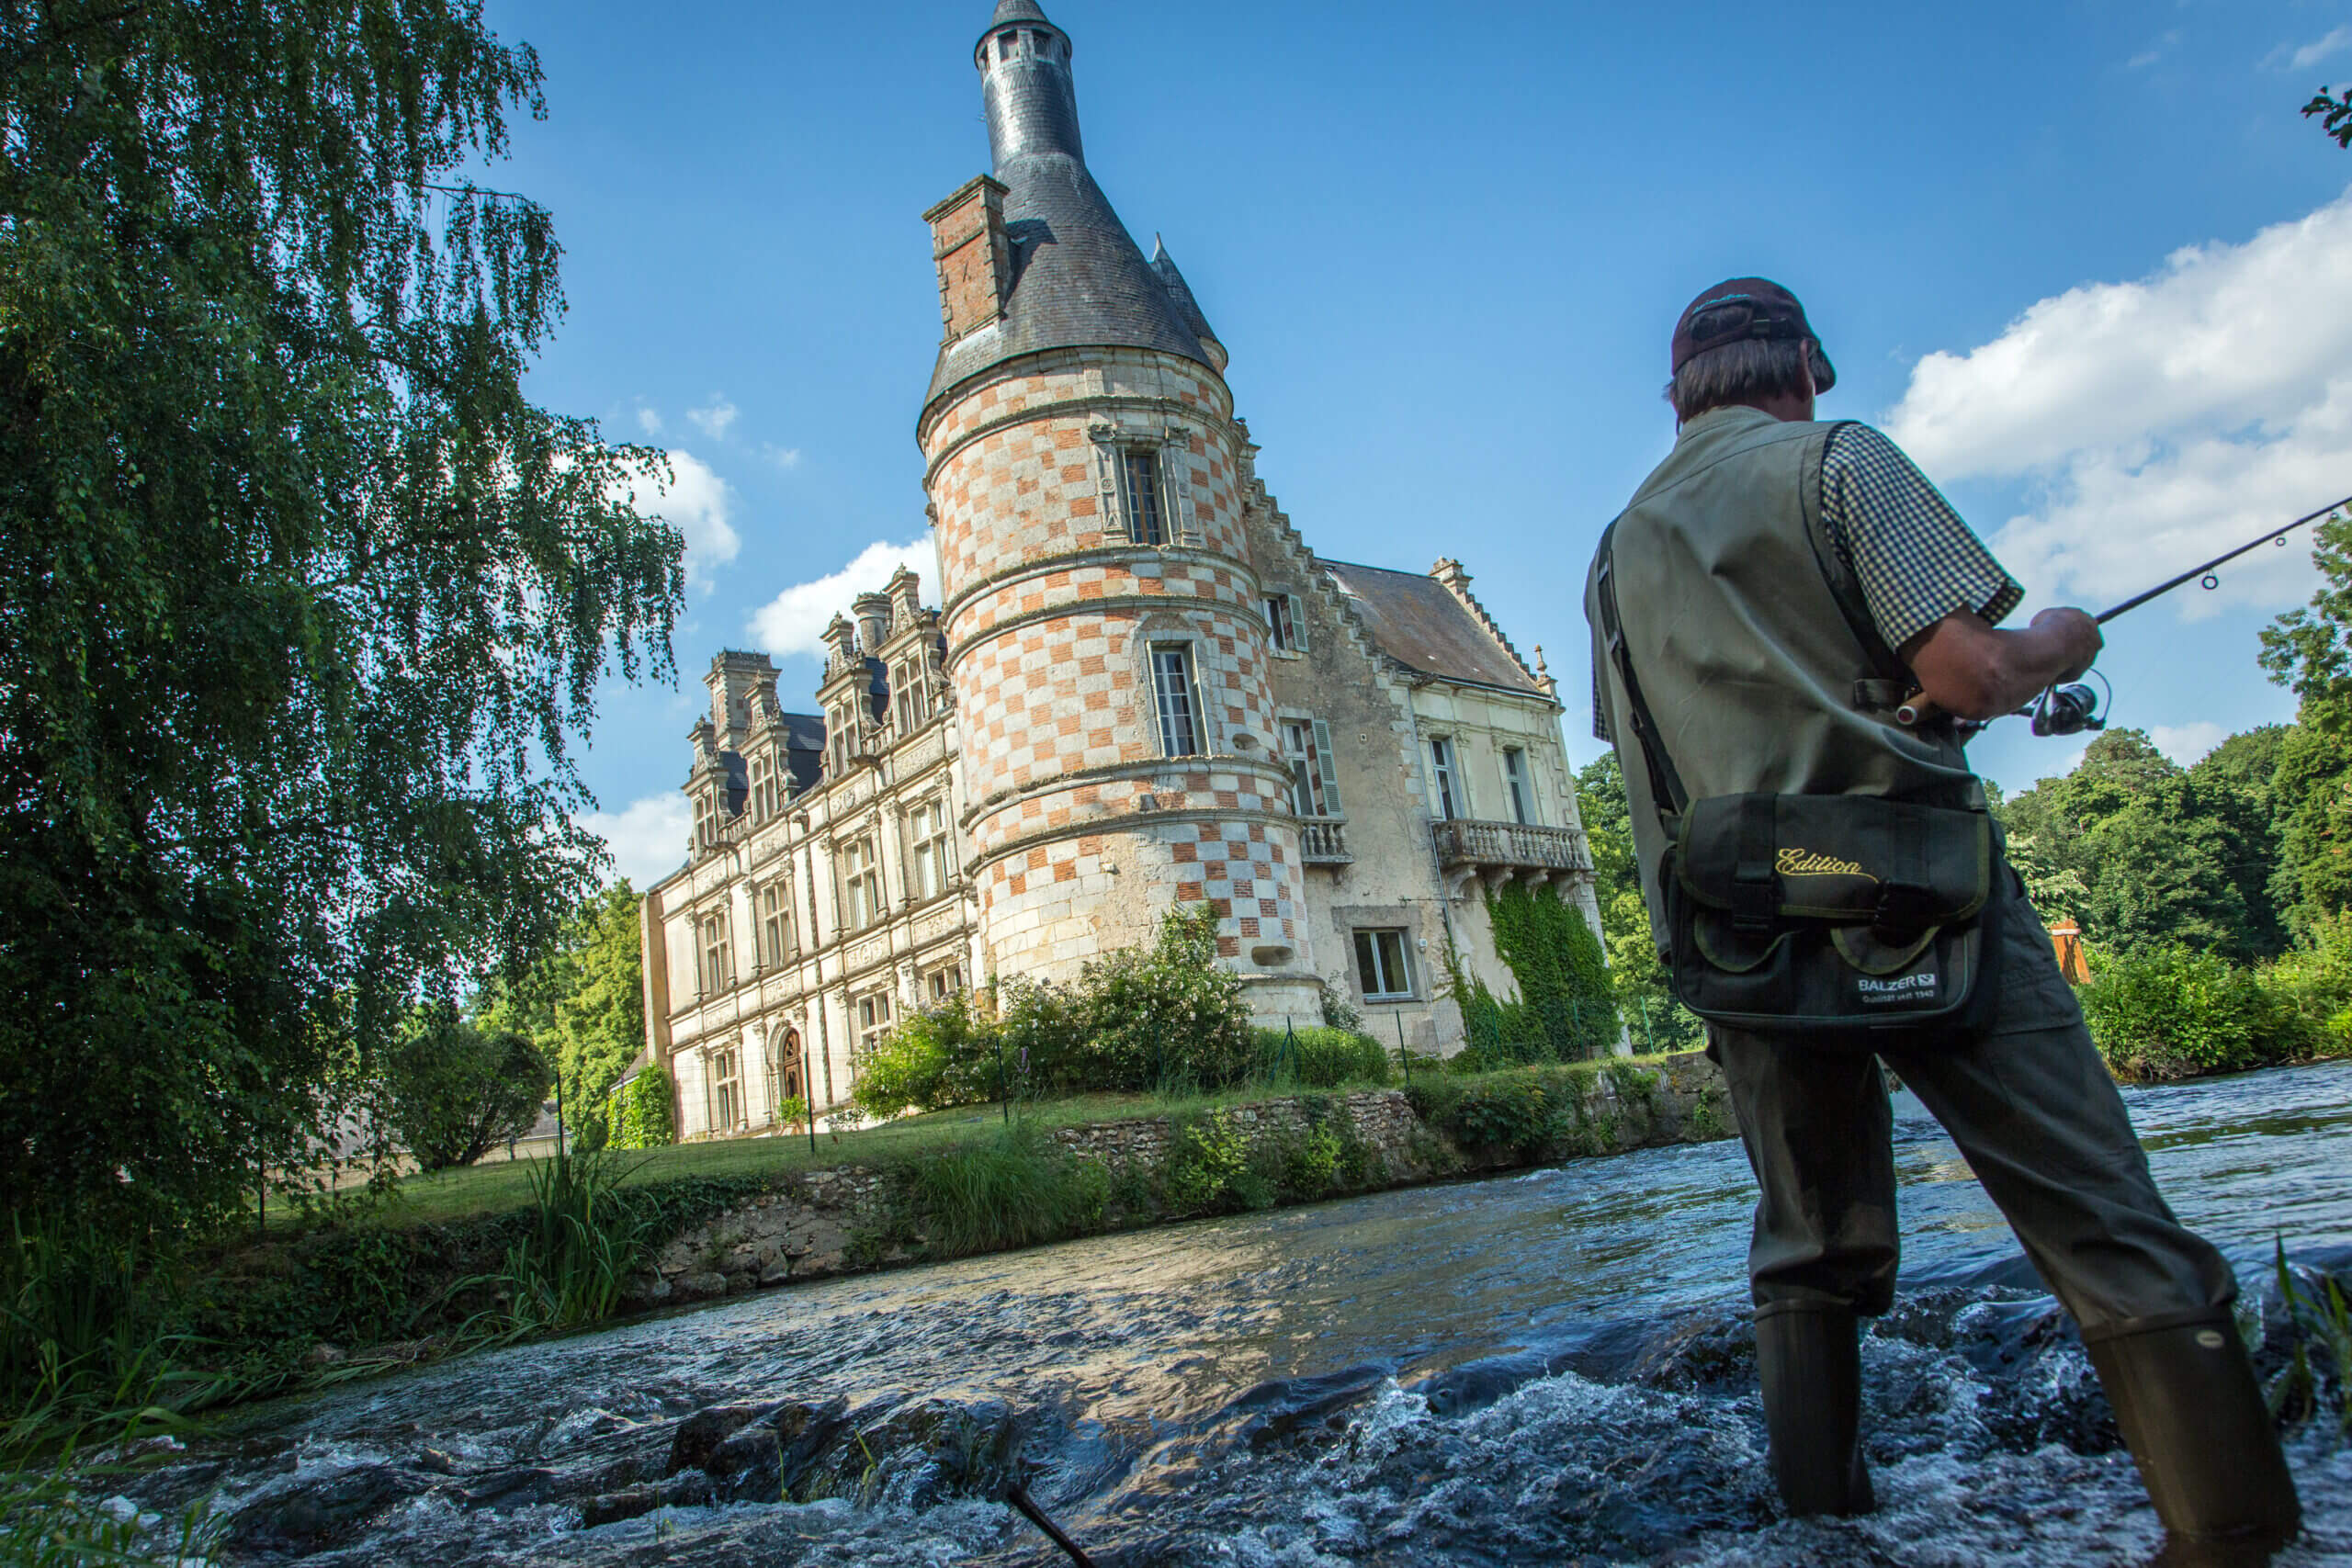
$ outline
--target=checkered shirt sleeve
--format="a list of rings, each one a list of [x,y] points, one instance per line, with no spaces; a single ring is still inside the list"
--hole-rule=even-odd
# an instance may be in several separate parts
[[[1996,624],[2018,605],[2023,590],[1905,453],[1883,434],[1865,424],[1840,424],[1831,434],[1824,455],[1821,502],[1825,531],[1855,573],[1883,640],[1894,650],[1953,611],[1971,609]]]

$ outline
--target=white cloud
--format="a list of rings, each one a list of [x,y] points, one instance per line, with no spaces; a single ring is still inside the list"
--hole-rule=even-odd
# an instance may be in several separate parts
[[[658,436],[663,432],[664,423],[659,412],[650,406],[640,405],[636,411],[636,418],[641,432],[648,436]]]
[[[1963,354],[1930,353],[1884,423],[1933,477],[2025,479],[2030,509],[2008,520],[1994,539],[2007,564],[2039,592],[2111,602],[2336,497],[2352,471],[2352,290],[2344,288],[2344,257],[2352,252],[2352,192],[2304,218],[2269,227],[2243,243],[2214,243],[2177,251],[2156,273],[2135,282],[2086,284],[2034,304],[1992,342]],[[2223,601],[2270,607],[2301,598],[2312,580],[2305,542],[2224,569],[2221,595],[2189,594],[2179,605],[2187,615],[2209,615]]]
[[[2307,69],[2343,51],[2352,41],[2352,26],[2338,26],[2317,40],[2294,50],[2287,62],[2289,68],[2297,71]]]
[[[665,487],[657,475],[644,474],[626,489],[642,512],[666,519],[684,535],[686,546],[685,571],[688,586],[707,593],[712,591],[711,570],[733,560],[741,549],[741,538],[729,523],[735,495],[730,486],[703,461],[680,449],[665,453],[672,475]]]
[[[844,569],[819,580],[788,587],[752,615],[749,624],[754,643],[779,657],[799,654],[822,655],[822,631],[836,615],[846,615],[851,600],[859,593],[879,590],[900,564],[922,572],[933,561],[933,547],[928,536],[899,544],[879,542],[867,546]]]
[[[708,406],[688,411],[687,418],[708,437],[715,441],[722,441],[739,416],[738,407],[721,394],[714,393]]]
[[[797,448],[786,447],[773,442],[763,442],[759,448],[761,455],[779,469],[788,471],[797,468],[802,459],[802,452]]]
[[[614,858],[616,871],[641,892],[679,866],[686,856],[691,828],[688,802],[682,791],[638,799],[618,813],[594,812],[582,818],[579,825],[604,840]]]
[[[2231,732],[2213,721],[2198,720],[2178,726],[2155,725],[2149,728],[2150,738],[2155,748],[2176,762],[2185,767],[2191,765],[2217,747]]]

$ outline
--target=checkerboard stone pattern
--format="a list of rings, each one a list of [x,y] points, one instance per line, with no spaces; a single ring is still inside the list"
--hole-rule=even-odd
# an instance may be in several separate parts
[[[982,933],[997,972],[1064,978],[1108,949],[1149,939],[1162,912],[1177,903],[1211,902],[1220,913],[1220,949],[1238,970],[1295,969],[1307,962],[1298,841],[1289,814],[1287,773],[1268,750],[1275,732],[1261,587],[1247,555],[1227,391],[1204,366],[1137,350],[1073,350],[1012,365],[938,412],[922,433],[943,572],[944,621],[970,818],[967,857],[980,892]],[[1161,432],[1173,423],[1190,433],[1182,446],[1161,446],[1163,465],[1185,468],[1168,498],[1186,537],[1168,547],[1135,547],[1104,514],[1094,431]],[[1148,644],[1173,639],[1191,646],[1209,756],[1166,758],[1149,694]]]

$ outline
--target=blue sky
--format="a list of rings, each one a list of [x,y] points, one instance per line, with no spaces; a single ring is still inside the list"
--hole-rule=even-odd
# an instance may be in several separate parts
[[[2044,602],[2105,604],[2352,485],[2352,161],[2294,112],[2321,83],[2352,79],[2352,3],[2075,3],[1930,6],[1186,5],[1045,0],[1072,39],[1090,165],[1140,242],[1162,232],[1233,358],[1227,378],[1262,449],[1259,468],[1306,537],[1326,556],[1418,570],[1455,555],[1522,651],[1540,642],[1568,698],[1571,751],[1589,756],[1580,580],[1597,535],[1673,437],[1659,389],[1673,317],[1697,288],[1736,272],[1772,275],[1801,293],[1841,373],[1823,413],[1887,424]],[[565,245],[569,318],[532,379],[537,400],[674,452],[681,483],[665,505],[693,537],[691,607],[676,638],[684,691],[608,685],[583,767],[623,869],[643,878],[679,858],[686,728],[704,702],[697,678],[720,646],[792,648],[903,552],[930,578],[913,424],[939,333],[922,209],[988,164],[970,49],[988,3],[672,6],[491,0],[490,25],[542,54],[550,117],[515,127],[515,156],[492,177],[550,206]],[[2184,759],[2229,731],[2292,714],[2255,664],[2256,629],[2311,591],[2302,548],[2117,624],[2107,659],[2120,721],[2149,728]],[[1979,766],[2011,788],[2071,765],[2079,750],[2007,724],[1976,743]],[[814,685],[814,660],[785,656],[787,704]]]

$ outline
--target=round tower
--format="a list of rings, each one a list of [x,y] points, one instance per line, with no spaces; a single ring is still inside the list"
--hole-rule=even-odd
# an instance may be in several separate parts
[[[967,788],[968,855],[989,963],[996,972],[1067,978],[1090,956],[1151,938],[1162,912],[1178,905],[1215,904],[1224,960],[1243,976],[1257,1016],[1316,1018],[1318,998],[1303,911],[1299,842],[1274,721],[1263,596],[1245,543],[1238,475],[1244,443],[1221,372],[1226,355],[1164,249],[1147,261],[1085,167],[1067,37],[1032,0],[1001,0],[977,49],[994,166],[927,212],[941,283],[944,343],[918,427],[944,576],[943,617]]]

